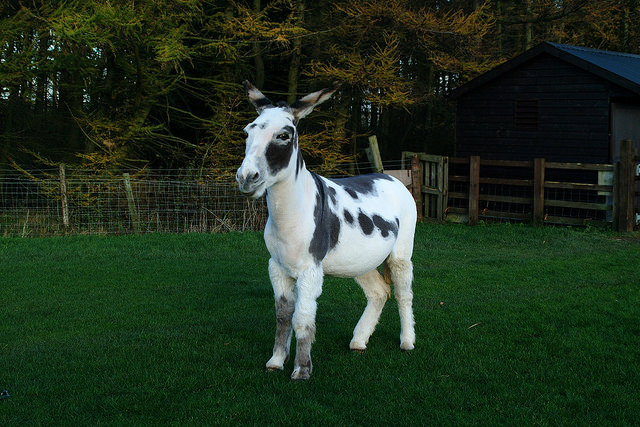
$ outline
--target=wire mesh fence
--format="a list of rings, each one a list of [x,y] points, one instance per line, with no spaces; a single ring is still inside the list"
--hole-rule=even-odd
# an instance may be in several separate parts
[[[252,200],[244,196],[237,190],[237,184],[230,179],[225,180],[201,170],[179,170],[139,171],[132,174],[78,170],[63,167],[33,171],[0,170],[0,236],[16,236],[29,237],[71,234],[112,234],[167,232],[176,233],[263,230],[268,215],[265,199]],[[352,174],[368,173],[373,172],[370,164],[354,164],[344,166]],[[385,167],[399,168],[399,162],[385,162]]]
[[[40,236],[72,233],[85,234],[118,234],[136,232],[212,232],[257,230],[263,228],[267,217],[265,200],[252,200],[242,196],[232,182],[220,182],[208,176],[193,177],[166,173],[160,176],[151,176],[147,174],[98,176],[94,174],[80,172],[68,173],[62,180],[57,170],[22,173],[5,173],[0,180],[0,236]]]

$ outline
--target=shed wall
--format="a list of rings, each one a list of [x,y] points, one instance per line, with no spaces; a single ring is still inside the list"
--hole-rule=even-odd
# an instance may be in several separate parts
[[[610,129],[610,97],[628,97],[627,91],[608,81],[548,54],[541,54],[530,61],[475,89],[458,98],[456,122],[456,156],[478,155],[486,159],[529,160],[542,156],[549,161],[572,162],[605,163],[610,161],[609,133]],[[537,104],[537,121],[535,125],[522,126],[522,119],[516,127],[516,101],[525,101],[523,105],[529,106]]]

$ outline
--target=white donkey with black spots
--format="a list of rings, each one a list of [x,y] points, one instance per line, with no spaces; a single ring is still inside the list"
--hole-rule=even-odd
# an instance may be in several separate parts
[[[265,227],[264,238],[271,257],[269,261],[269,275],[274,290],[277,324],[273,354],[265,366],[270,370],[282,370],[289,356],[291,339],[294,330],[297,344],[292,380],[309,379],[312,369],[310,353],[316,330],[315,321],[318,298],[322,292],[323,276],[353,277],[362,288],[367,298],[367,305],[353,333],[350,349],[364,351],[391,290],[388,283],[393,282],[401,321],[400,346],[402,350],[413,350],[415,342],[412,283],[413,270],[411,261],[416,221],[416,205],[410,193],[401,182],[385,174],[375,174],[339,179],[328,179],[307,171],[298,143],[297,121],[312,111],[315,106],[325,101],[338,89],[338,85],[307,95],[290,106],[282,103],[275,105],[248,82],[244,82],[248,96],[258,112],[258,118],[244,129],[247,135],[245,157],[236,175],[240,191],[254,198],[266,195],[269,216]],[[385,262],[385,278],[376,269]]]

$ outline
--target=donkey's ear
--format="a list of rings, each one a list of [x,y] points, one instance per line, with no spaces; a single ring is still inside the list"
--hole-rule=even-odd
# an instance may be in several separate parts
[[[259,115],[264,109],[273,105],[271,101],[265,96],[246,79],[243,83],[249,99],[256,109]]]
[[[297,121],[312,112],[315,106],[320,104],[330,98],[336,90],[340,89],[341,83],[335,81],[331,87],[309,94],[293,103],[291,107],[294,116]]]

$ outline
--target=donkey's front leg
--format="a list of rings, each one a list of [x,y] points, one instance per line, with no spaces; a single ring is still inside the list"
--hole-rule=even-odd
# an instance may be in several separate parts
[[[271,359],[266,363],[266,368],[270,370],[282,370],[284,365],[289,358],[290,346],[292,335],[292,317],[294,310],[296,297],[294,292],[295,280],[287,275],[285,271],[272,259],[269,260],[269,275],[273,287],[275,300],[277,325],[276,330],[275,342]]]
[[[293,326],[296,336],[297,347],[294,368],[291,378],[295,380],[309,380],[312,369],[311,356],[310,357],[311,346],[315,338],[315,319],[317,307],[317,299],[320,295],[322,291],[323,274],[321,266],[317,265],[307,269],[299,276],[296,284],[297,292],[297,299],[293,319]]]

